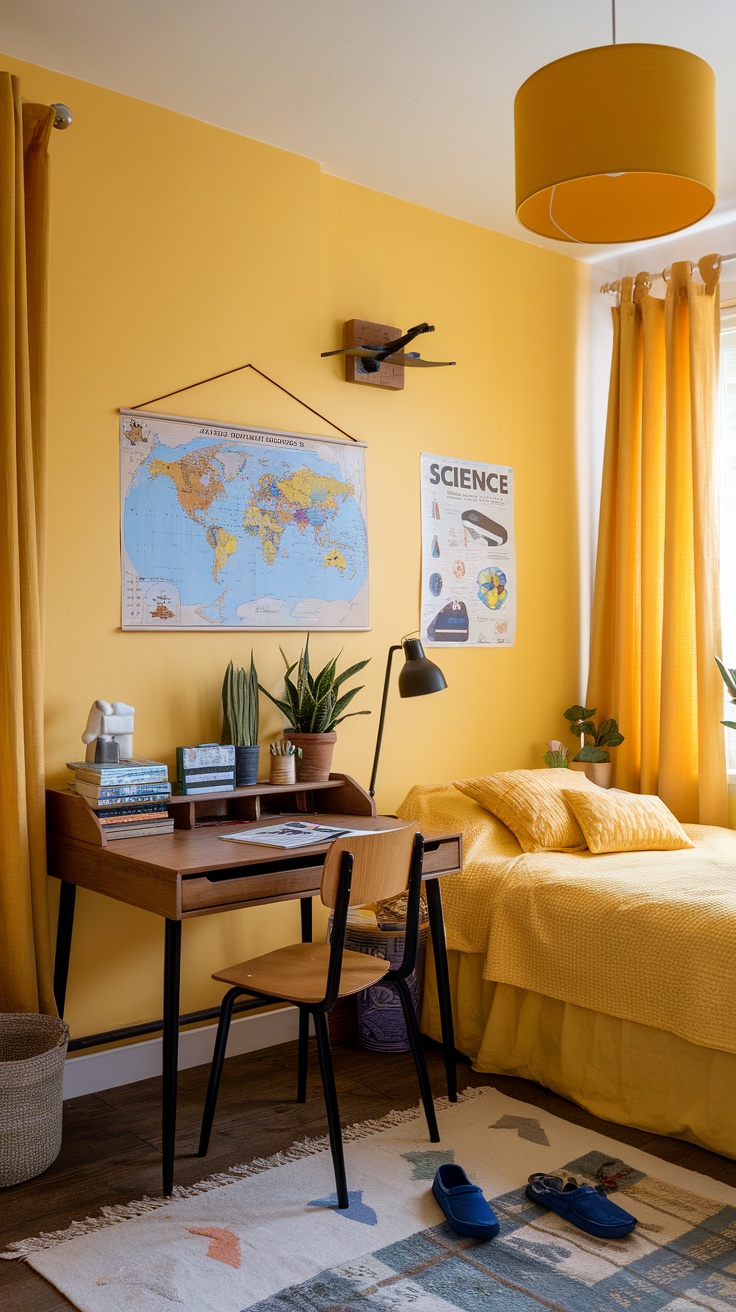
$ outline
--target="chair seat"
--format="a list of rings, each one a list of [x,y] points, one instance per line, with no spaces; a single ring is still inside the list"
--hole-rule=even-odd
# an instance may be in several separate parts
[[[320,1002],[325,996],[330,952],[329,944],[295,943],[259,957],[235,965],[213,975],[213,979],[254,992],[307,1004]],[[378,982],[389,969],[389,962],[382,958],[345,949],[343,957],[338,997],[354,994]]]

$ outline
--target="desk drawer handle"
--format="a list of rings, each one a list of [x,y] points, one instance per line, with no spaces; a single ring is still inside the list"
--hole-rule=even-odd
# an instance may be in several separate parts
[[[317,867],[321,867],[324,863],[324,854],[312,854],[299,857],[286,857],[280,861],[271,860],[255,863],[242,867],[237,867],[205,873],[196,877],[205,877],[210,882],[219,882],[265,874],[275,874]]]

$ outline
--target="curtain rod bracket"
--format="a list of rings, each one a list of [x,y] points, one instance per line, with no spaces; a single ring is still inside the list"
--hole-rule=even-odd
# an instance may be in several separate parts
[[[73,123],[73,117],[71,111],[64,103],[52,103],[50,107],[55,111],[55,116],[52,127],[61,130],[65,130]]]

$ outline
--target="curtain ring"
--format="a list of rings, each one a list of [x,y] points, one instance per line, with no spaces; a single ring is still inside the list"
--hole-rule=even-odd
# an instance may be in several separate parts
[[[636,275],[633,292],[633,300],[636,305],[639,305],[646,295],[650,293],[652,286],[652,276],[647,272],[643,271]]]

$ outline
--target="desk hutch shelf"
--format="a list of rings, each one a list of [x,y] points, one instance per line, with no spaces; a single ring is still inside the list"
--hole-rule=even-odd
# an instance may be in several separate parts
[[[271,816],[296,813],[309,814],[327,811],[333,814],[372,815],[376,813],[371,798],[355,781],[344,775],[333,774],[328,781],[279,785],[265,783],[197,796],[177,795],[171,797],[167,805],[176,830],[193,830],[204,824],[231,822],[247,823]],[[129,839],[111,840],[103,831],[98,818],[83,796],[68,791],[48,791],[47,800],[49,826],[52,831],[105,848],[112,841],[117,849],[119,844],[133,841]]]

